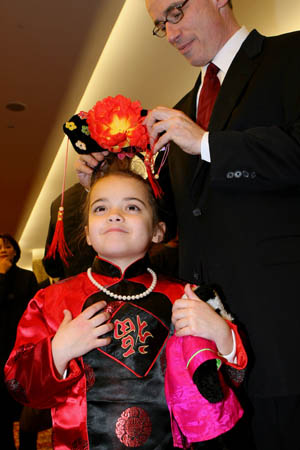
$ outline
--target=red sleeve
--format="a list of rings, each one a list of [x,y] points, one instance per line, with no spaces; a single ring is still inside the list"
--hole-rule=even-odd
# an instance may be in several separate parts
[[[21,403],[37,408],[51,408],[65,402],[67,396],[72,387],[83,374],[83,370],[78,362],[73,359],[69,364],[67,378],[63,380],[58,377],[53,363],[51,347],[51,341],[55,331],[47,321],[43,313],[43,289],[37,293],[37,295],[30,302],[18,326],[16,342],[5,367],[5,378],[7,386],[14,398]]]

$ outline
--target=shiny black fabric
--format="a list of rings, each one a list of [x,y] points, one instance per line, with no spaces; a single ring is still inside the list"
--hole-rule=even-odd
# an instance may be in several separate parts
[[[112,320],[115,326],[111,336],[113,341],[110,345],[89,352],[83,359],[87,376],[88,430],[90,450],[116,450],[133,447],[145,450],[173,449],[169,415],[164,393],[165,343],[169,333],[172,303],[163,293],[152,293],[144,299],[128,302],[116,301],[100,292],[87,299],[84,308],[101,299],[105,299],[108,303],[107,308],[112,314]],[[111,277],[110,291],[130,295],[142,292],[149,286],[131,281],[131,278],[144,273],[149,262],[146,258],[135,263],[126,270],[123,277],[118,268],[105,261],[96,259],[93,265],[92,271]]]

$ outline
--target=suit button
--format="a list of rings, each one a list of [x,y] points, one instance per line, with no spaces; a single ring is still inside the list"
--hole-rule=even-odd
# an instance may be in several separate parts
[[[200,216],[201,216],[202,213],[201,210],[202,209],[196,208],[193,210],[193,214],[195,217]]]
[[[226,177],[228,179],[230,179],[234,177],[234,173],[232,172],[227,172]]]
[[[235,178],[240,178],[242,176],[242,172],[237,170],[237,172],[236,170],[234,174]]]
[[[244,178],[248,178],[249,176],[249,172],[244,170],[242,173],[242,174]]]
[[[252,179],[256,178],[256,172],[254,171],[252,172],[251,172],[250,176]]]
[[[193,275],[194,280],[197,281],[198,281],[199,278],[199,274],[196,272],[194,272]]]

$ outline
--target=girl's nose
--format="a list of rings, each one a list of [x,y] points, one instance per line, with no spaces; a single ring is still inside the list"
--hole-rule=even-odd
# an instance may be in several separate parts
[[[109,215],[108,220],[110,222],[121,222],[123,221],[123,217],[120,213],[116,212],[114,212]]]

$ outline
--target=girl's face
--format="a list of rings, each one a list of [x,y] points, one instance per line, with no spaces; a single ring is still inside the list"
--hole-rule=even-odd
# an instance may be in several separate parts
[[[13,262],[13,260],[16,254],[16,252],[12,244],[8,241],[1,238],[0,239],[0,258],[4,258],[10,260],[8,261]]]
[[[87,243],[92,246],[99,256],[117,265],[123,270],[135,261],[141,258],[146,254],[151,242],[159,242],[163,239],[164,231],[164,224],[153,225],[153,212],[150,204],[146,187],[138,180],[133,178],[112,174],[98,181],[93,187],[90,194],[90,198],[88,222],[86,229]]]

